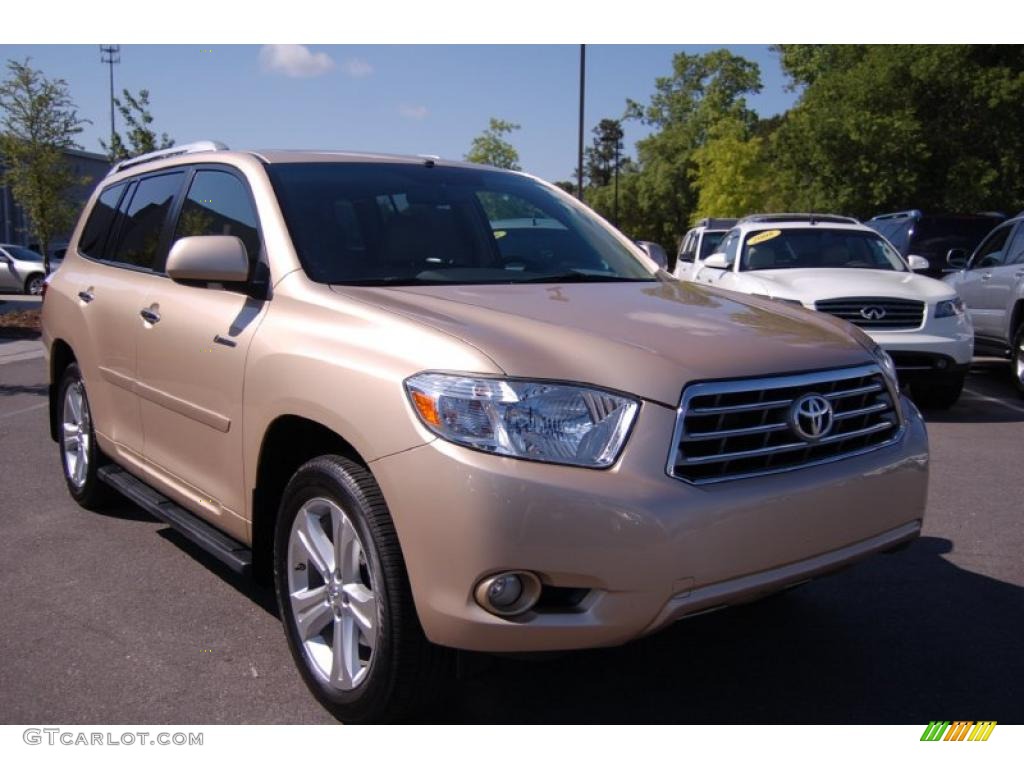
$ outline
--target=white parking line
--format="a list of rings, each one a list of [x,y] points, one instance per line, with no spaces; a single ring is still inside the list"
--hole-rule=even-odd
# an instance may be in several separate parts
[[[977,399],[993,403],[1020,413],[1024,414],[1024,408],[1001,399],[995,398],[978,392],[968,388],[964,388],[963,392],[968,393],[971,397],[971,399]]]
[[[0,419],[5,419],[44,408],[48,406],[48,402],[39,403],[39,404],[8,413],[4,414],[0,414]]]

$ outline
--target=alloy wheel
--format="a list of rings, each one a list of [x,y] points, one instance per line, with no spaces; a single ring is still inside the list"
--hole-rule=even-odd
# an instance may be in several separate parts
[[[1015,374],[1020,385],[1024,386],[1024,333],[1019,335],[1018,347],[1015,352],[1014,360]]]
[[[298,638],[310,669],[328,687],[343,691],[355,689],[366,677],[372,663],[380,622],[375,575],[372,571],[358,532],[348,515],[332,500],[317,496],[303,504],[293,522],[288,543],[288,596]]]
[[[85,484],[89,468],[89,454],[91,435],[91,420],[88,403],[82,381],[74,380],[66,387],[63,401],[62,418],[62,449],[65,473],[75,488],[80,490]]]

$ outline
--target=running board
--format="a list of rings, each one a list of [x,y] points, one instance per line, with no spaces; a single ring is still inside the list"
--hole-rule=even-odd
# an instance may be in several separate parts
[[[120,467],[109,464],[98,469],[99,478],[156,518],[167,524],[235,572],[244,575],[250,575],[252,561],[251,550],[223,533],[198,517],[165,497]]]

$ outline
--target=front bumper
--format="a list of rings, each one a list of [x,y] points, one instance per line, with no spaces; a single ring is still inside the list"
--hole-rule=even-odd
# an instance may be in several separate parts
[[[957,366],[969,366],[973,355],[974,337],[973,327],[966,315],[958,317],[929,319],[922,329],[914,331],[885,331],[865,330],[881,347],[893,357],[899,370],[899,359],[911,361],[904,367],[908,370],[919,367],[922,360],[947,360]],[[927,311],[934,312],[933,308],[929,306]],[[944,366],[935,372],[943,372]]]
[[[928,454],[925,427],[915,407],[903,400],[907,423],[902,439],[891,446],[826,465],[709,486],[692,486],[669,477],[664,470],[675,423],[675,411],[645,402],[624,454],[612,469],[600,471],[528,462],[481,453],[440,441],[377,460],[371,464],[394,518],[420,620],[430,640],[450,647],[497,652],[559,650],[619,644],[648,633],[684,616],[747,600],[831,570],[918,536],[926,503]],[[577,608],[534,612],[509,620],[490,615],[475,603],[472,589],[482,577],[505,569],[537,572],[545,585],[590,590]]]

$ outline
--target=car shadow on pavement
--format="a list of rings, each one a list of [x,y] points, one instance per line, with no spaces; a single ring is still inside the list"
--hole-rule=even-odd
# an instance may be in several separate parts
[[[656,635],[618,648],[565,654],[545,660],[496,659],[475,676],[462,680],[441,721],[511,723],[664,723],[807,724],[844,723],[924,724],[934,719],[981,719],[1024,723],[1024,700],[1018,688],[1024,677],[1024,589],[958,567],[942,557],[953,548],[948,539],[922,538],[904,552],[880,556],[845,571],[760,602],[681,622]]]
[[[260,582],[254,578],[240,575],[232,570],[200,547],[171,527],[166,527],[156,532],[163,538],[178,547],[264,610],[275,618],[279,619],[278,609],[273,588]]]
[[[1024,422],[1024,401],[1017,393],[1011,381],[1008,361],[987,359],[973,364],[960,399],[952,408],[945,410],[922,409],[927,423],[1009,423]]]

